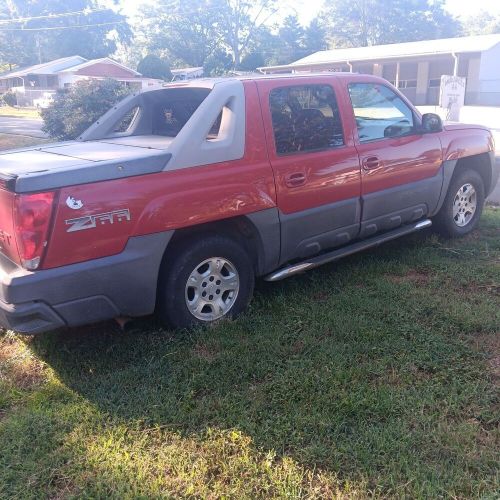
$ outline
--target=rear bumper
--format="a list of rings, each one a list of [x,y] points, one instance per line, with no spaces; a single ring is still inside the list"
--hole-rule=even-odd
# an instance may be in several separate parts
[[[104,320],[119,316],[141,316],[153,313],[155,305],[158,274],[165,249],[173,233],[173,231],[131,238],[123,252],[117,255],[52,269],[30,272],[19,268],[5,258],[0,258],[0,326],[22,333],[31,334],[39,333],[65,326],[76,326]]]
[[[0,325],[5,328],[16,331],[21,333],[32,334],[40,333],[48,330],[52,330],[66,325],[65,321],[51,308],[44,303],[34,302],[16,305],[10,304],[0,301]]]

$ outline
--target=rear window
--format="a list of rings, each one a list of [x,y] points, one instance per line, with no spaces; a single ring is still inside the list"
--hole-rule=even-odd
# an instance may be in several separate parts
[[[110,131],[110,137],[122,136],[136,136],[153,135],[171,138],[176,137],[209,94],[210,88],[167,88],[145,93],[136,100],[137,104],[119,117]],[[213,124],[207,136],[207,140],[218,138],[222,114]]]
[[[161,104],[159,107],[153,108],[153,128],[152,133],[155,135],[174,137],[178,134],[202,102],[201,101],[191,100],[179,100],[177,101],[172,101]]]

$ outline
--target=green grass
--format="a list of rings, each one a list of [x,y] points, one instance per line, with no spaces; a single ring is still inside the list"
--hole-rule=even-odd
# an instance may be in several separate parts
[[[212,498],[355,498],[378,497],[419,498],[499,498],[499,455],[500,209],[486,209],[480,230],[462,240],[446,241],[426,231],[277,284],[259,283],[249,312],[234,322],[195,332],[166,331],[149,319],[138,321],[123,332],[110,323],[26,339],[7,332],[0,340],[0,498],[121,498],[195,497]]]
[[[14,117],[19,118],[25,118],[40,119],[40,114],[38,110],[34,108],[19,108],[7,106],[0,106],[0,116]]]

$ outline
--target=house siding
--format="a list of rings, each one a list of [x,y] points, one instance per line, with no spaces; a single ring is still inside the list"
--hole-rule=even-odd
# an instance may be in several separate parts
[[[82,76],[97,77],[122,78],[134,78],[138,76],[133,72],[117,66],[112,64],[102,63],[96,63],[96,64],[85,67],[74,73],[76,75]]]

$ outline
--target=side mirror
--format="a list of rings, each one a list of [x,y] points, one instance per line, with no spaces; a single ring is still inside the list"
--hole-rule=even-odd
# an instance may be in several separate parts
[[[422,122],[421,131],[424,133],[431,133],[440,132],[443,130],[443,126],[442,121],[439,115],[432,113],[427,113],[422,116]]]

